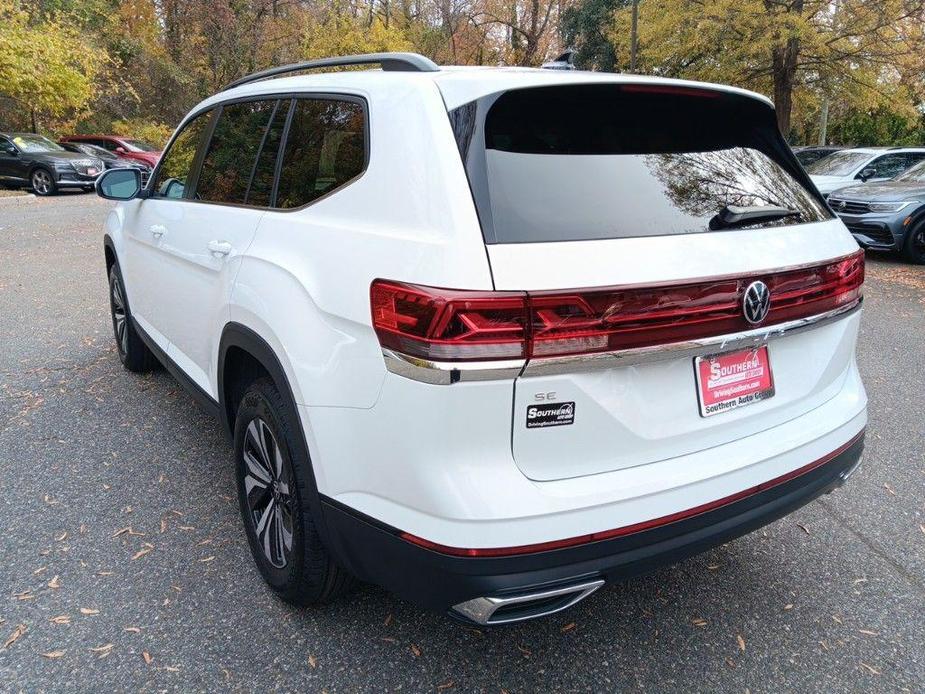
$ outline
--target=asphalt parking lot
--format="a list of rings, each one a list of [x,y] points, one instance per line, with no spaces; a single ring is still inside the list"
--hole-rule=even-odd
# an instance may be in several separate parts
[[[871,402],[865,463],[847,486],[759,532],[642,579],[608,586],[569,612],[515,627],[478,631],[421,611],[375,587],[363,586],[345,600],[317,609],[297,610],[274,599],[253,567],[237,513],[230,450],[217,423],[207,417],[164,370],[140,378],[123,370],[113,349],[100,232],[109,204],[90,195],[66,195],[29,202],[0,201],[0,515],[4,519],[0,553],[0,691],[205,690],[402,691],[716,691],[743,692],[924,691],[925,674],[925,270],[886,256],[870,257],[859,359]]]

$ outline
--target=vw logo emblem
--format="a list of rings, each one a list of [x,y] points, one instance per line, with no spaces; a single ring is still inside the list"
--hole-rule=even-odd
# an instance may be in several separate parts
[[[765,320],[769,311],[770,305],[770,291],[767,285],[762,281],[755,281],[750,284],[745,291],[743,298],[743,313],[747,321],[751,324],[758,324]]]

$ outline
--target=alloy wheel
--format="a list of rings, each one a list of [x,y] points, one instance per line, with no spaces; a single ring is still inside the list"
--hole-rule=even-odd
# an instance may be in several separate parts
[[[124,295],[119,278],[117,276],[113,278],[111,295],[112,305],[112,311],[115,335],[120,351],[124,356],[127,352],[128,348],[127,319]]]
[[[32,174],[32,184],[34,191],[44,196],[52,190],[52,180],[49,174],[45,170],[39,169]]]
[[[244,438],[243,455],[246,470],[244,480],[246,500],[257,539],[267,560],[277,569],[284,568],[288,563],[293,544],[293,508],[291,490],[291,468],[267,423],[258,416],[248,424]]]

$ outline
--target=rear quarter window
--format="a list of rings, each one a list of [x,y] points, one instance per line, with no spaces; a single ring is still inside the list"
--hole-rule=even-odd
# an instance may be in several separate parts
[[[487,243],[553,242],[709,232],[711,220],[726,206],[751,207],[774,206],[794,211],[794,217],[756,221],[749,229],[814,222],[832,217],[823,202],[808,185],[806,176],[777,132],[771,109],[748,98],[686,88],[664,90],[640,85],[572,85],[508,91],[459,108],[450,115],[470,179]]]
[[[298,98],[296,102],[285,141],[274,207],[285,209],[301,207],[335,191],[359,176],[366,168],[367,137],[364,106],[358,102],[328,98]]]

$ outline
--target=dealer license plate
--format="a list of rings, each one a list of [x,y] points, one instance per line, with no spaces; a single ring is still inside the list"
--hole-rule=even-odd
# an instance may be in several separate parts
[[[718,414],[767,399],[774,395],[774,385],[767,345],[754,349],[695,358],[694,362],[700,411],[701,416],[706,417]]]

